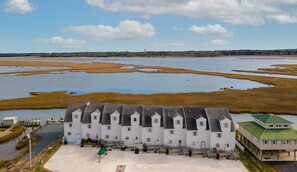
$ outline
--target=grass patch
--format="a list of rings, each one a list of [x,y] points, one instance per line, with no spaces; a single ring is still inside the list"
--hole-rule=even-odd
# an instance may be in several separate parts
[[[25,131],[25,127],[21,126],[15,126],[11,131],[9,134],[5,135],[4,136],[0,138],[0,144],[3,143],[8,142],[10,140],[15,138],[21,134]]]
[[[264,162],[260,161],[253,155],[249,153],[245,152],[243,152],[239,149],[238,149],[241,161],[248,170],[248,171],[253,172],[263,172],[261,171],[268,172],[278,172],[280,171],[270,166]]]
[[[43,167],[46,162],[54,155],[61,146],[62,144],[62,137],[61,137],[57,139],[54,143],[50,145],[51,149],[47,149],[40,157],[39,159],[38,157],[38,162],[34,170],[36,172],[49,172],[51,171]],[[44,163],[39,163],[42,162]]]
[[[19,150],[26,146],[27,144],[28,146],[29,140],[27,139],[23,140],[20,140],[16,145],[16,149]]]

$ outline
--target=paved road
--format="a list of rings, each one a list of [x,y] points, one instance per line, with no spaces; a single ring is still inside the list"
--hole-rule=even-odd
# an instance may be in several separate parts
[[[60,135],[63,131],[63,124],[49,124],[51,125],[47,125],[37,131],[36,130],[36,135],[39,136],[39,141],[37,144],[37,145],[32,148],[32,157],[33,157],[39,153],[45,148],[51,144],[56,138],[60,136]],[[29,155],[28,155],[24,157],[27,159],[29,159]]]
[[[274,167],[278,169],[282,172],[296,172],[297,170],[297,162],[292,161],[289,161],[285,162],[269,162],[267,163]]]

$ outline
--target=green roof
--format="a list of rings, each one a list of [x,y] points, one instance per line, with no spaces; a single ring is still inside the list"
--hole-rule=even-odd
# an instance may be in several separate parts
[[[291,124],[293,123],[281,117],[275,115],[267,114],[259,114],[257,115],[253,115],[253,117],[257,119],[266,124]]]
[[[293,139],[297,139],[297,130],[293,129],[294,128],[280,129],[266,129],[257,124],[256,122],[252,121],[249,121],[245,122],[239,122],[238,124],[259,139],[264,140],[283,140],[287,139],[289,140]]]

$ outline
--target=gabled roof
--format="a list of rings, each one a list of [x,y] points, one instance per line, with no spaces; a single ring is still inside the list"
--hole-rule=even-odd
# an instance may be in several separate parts
[[[100,112],[101,113],[99,123],[101,122],[102,116],[103,111],[104,107],[105,104],[101,103],[89,103],[91,104],[86,104],[85,108],[83,112],[82,122],[83,124],[90,123],[91,123],[91,114],[97,110],[97,108]]]
[[[160,127],[163,127],[163,113],[162,106],[143,106],[142,124],[142,127],[152,127],[152,123],[151,118],[153,116],[157,113],[161,116]]]
[[[131,115],[135,114],[136,111],[140,116],[140,127],[142,123],[142,106],[140,105],[125,105],[123,106],[122,119],[122,126],[131,126]]]
[[[210,131],[213,132],[219,132],[223,131],[221,129],[220,122],[218,121],[224,117],[220,117],[223,116],[231,121],[231,131],[234,132],[235,130],[233,121],[229,112],[228,109],[224,108],[205,108],[205,110],[207,117],[209,125]]]
[[[203,107],[184,107],[184,110],[186,118],[187,130],[197,130],[196,120],[202,117],[203,118],[205,118],[207,120],[207,117],[205,111]],[[210,130],[209,129],[208,121],[206,125],[206,130]]]
[[[117,104],[111,104],[107,103],[104,108],[102,116],[101,123],[103,125],[110,125],[111,123],[110,115],[115,112],[119,112],[120,115],[119,124],[121,124],[121,117],[123,105]]]
[[[174,118],[179,115],[183,118],[182,128],[186,128],[185,121],[185,117],[183,109],[183,107],[164,107],[163,110],[164,125],[164,129],[173,129],[174,127],[173,117]]]
[[[266,129],[257,124],[256,122],[252,121],[248,121],[246,122],[238,122],[239,125],[259,139],[264,140],[272,140],[297,139],[297,132],[296,130],[292,128],[278,129]]]
[[[72,122],[72,113],[77,110],[80,109],[83,113],[86,103],[70,103],[68,106],[67,111],[66,109],[65,115],[64,122]]]
[[[269,114],[256,114],[258,115],[253,115],[254,118],[257,119],[262,122],[266,124],[291,124],[293,123],[289,121],[278,116],[273,115]]]

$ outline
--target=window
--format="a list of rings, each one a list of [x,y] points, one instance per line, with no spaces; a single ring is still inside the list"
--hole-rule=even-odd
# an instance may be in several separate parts
[[[174,134],[174,130],[170,130],[170,134]]]
[[[107,126],[107,129],[110,130],[111,130],[111,126]]]
[[[86,133],[86,137],[89,138],[90,136],[90,134],[88,133]]]
[[[129,131],[131,131],[131,128],[129,127],[126,129]]]
[[[277,141],[275,140],[271,140],[271,144],[274,145],[278,144],[277,143]]]
[[[78,115],[75,115],[76,120],[78,117]]]
[[[109,135],[106,135],[106,139],[110,138],[109,137]]]
[[[152,131],[151,127],[150,129],[149,127],[148,132],[151,133]]]
[[[154,123],[158,123],[158,119],[154,119]]]
[[[263,140],[263,144],[266,145],[268,144],[268,140]]]
[[[220,147],[220,144],[218,143],[216,143],[216,147]]]
[[[113,117],[113,121],[116,121],[118,119],[115,117]]]
[[[284,127],[288,127],[288,125],[284,125]]]
[[[147,138],[147,142],[150,142],[150,138]]]
[[[203,121],[200,121],[200,126],[203,126],[204,125]]]
[[[273,127],[273,125],[269,125],[269,127]]]
[[[96,114],[94,117],[94,120],[98,119],[97,118]]]
[[[282,140],[282,144],[286,145],[290,145],[290,140]]]
[[[137,137],[134,139],[138,140],[138,137]]]
[[[169,140],[168,143],[171,144],[172,144],[172,140]]]
[[[88,125],[88,128],[91,129],[91,125]]]
[[[192,146],[195,146],[195,142],[192,142]]]
[[[197,136],[197,132],[193,132],[193,136]]]
[[[138,121],[137,120],[137,118],[134,118],[134,122]]]
[[[179,140],[178,143],[181,144],[182,144],[182,140]]]
[[[176,122],[178,126],[180,124],[180,120],[178,120]]]
[[[72,123],[69,123],[69,127],[72,127]]]
[[[227,128],[228,128],[228,123],[224,123],[224,127]]]
[[[128,137],[127,135],[126,140],[129,140],[129,136]]]
[[[226,147],[229,148],[229,144],[226,144]]]
[[[66,133],[69,135],[71,135],[71,132]]]
[[[217,136],[219,138],[221,138],[221,133],[218,133]]]

